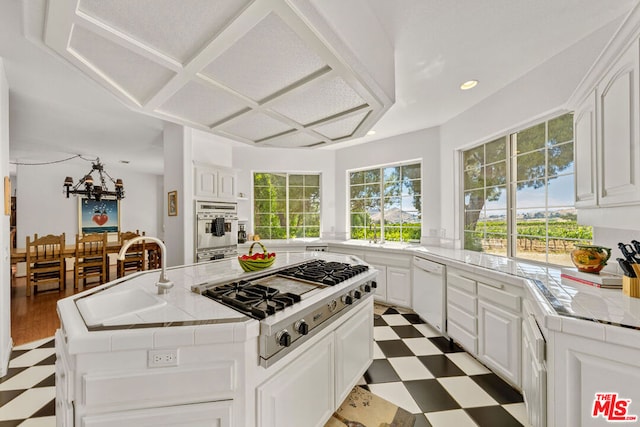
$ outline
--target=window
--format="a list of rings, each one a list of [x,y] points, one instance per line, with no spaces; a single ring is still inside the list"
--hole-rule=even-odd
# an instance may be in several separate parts
[[[464,198],[464,248],[560,265],[572,265],[570,255],[574,242],[592,242],[592,228],[578,225],[574,197],[573,114],[569,113],[463,152]]]
[[[312,238],[320,237],[320,174],[258,173],[254,173],[254,233],[265,239]]]
[[[411,164],[390,165],[377,168],[349,172],[350,216],[350,238],[355,239],[373,240],[374,236],[381,240],[392,241],[404,241],[419,242],[421,235],[421,164],[416,162]]]

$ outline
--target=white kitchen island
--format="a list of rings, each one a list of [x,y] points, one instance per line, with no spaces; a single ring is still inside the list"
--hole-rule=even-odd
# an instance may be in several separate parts
[[[244,273],[234,258],[217,261],[167,269],[167,276],[176,284],[169,293],[157,296],[156,285],[159,271],[143,272],[120,279],[59,301],[57,306],[62,327],[56,332],[56,417],[58,426],[154,426],[158,425],[195,426],[322,426],[369,366],[373,349],[373,294],[364,295],[338,318],[318,328],[318,332],[307,336],[298,347],[266,368],[260,366],[258,352],[261,325],[259,321],[191,290],[204,283],[213,284],[254,277],[257,273]],[[348,263],[360,261],[351,256],[313,253],[279,253],[275,265],[257,274],[316,259]],[[372,278],[376,271],[372,269],[365,275]]]

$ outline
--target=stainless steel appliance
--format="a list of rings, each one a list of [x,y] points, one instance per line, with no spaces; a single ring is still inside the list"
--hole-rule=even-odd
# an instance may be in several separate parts
[[[196,261],[200,262],[229,257],[237,256],[238,234],[238,226],[237,203],[233,202],[196,201],[196,207],[195,212],[196,216],[195,243]]]
[[[245,280],[223,283],[197,285],[193,290],[224,304],[260,321],[259,354],[261,366],[268,367],[303,344],[311,337],[372,296],[377,285],[374,280],[376,272],[364,264],[352,264],[319,260],[312,260],[264,274],[256,274]]]

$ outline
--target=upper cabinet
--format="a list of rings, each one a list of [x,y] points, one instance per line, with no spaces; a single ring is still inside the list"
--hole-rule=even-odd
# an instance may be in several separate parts
[[[236,200],[236,172],[230,169],[210,165],[200,164],[194,164],[194,196],[201,198],[221,200]]]
[[[575,183],[576,187],[575,198],[575,204],[577,208],[586,207],[594,207],[597,205],[596,188],[596,95],[594,90],[587,97],[576,109],[574,113],[574,137],[575,143],[574,147],[575,159]]]
[[[602,206],[640,203],[640,155],[638,94],[639,47],[637,39],[605,75],[597,88],[598,102],[598,112],[596,124],[599,140],[597,153],[599,161],[600,173],[597,174],[599,195],[598,204]]]
[[[617,226],[621,228],[637,228],[635,211],[640,203],[640,4],[629,15],[578,86],[568,102],[568,107],[574,110],[575,196],[575,205],[578,210],[579,223],[597,226]]]

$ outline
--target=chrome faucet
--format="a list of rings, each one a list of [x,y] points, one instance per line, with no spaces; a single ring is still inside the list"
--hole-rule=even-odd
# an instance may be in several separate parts
[[[167,278],[166,273],[166,246],[161,240],[155,237],[145,236],[139,236],[127,241],[120,250],[117,257],[118,260],[124,260],[126,252],[131,245],[142,240],[149,240],[158,244],[161,251],[161,271],[159,279],[155,286],[157,286],[159,295],[167,293],[174,285],[172,281]]]

